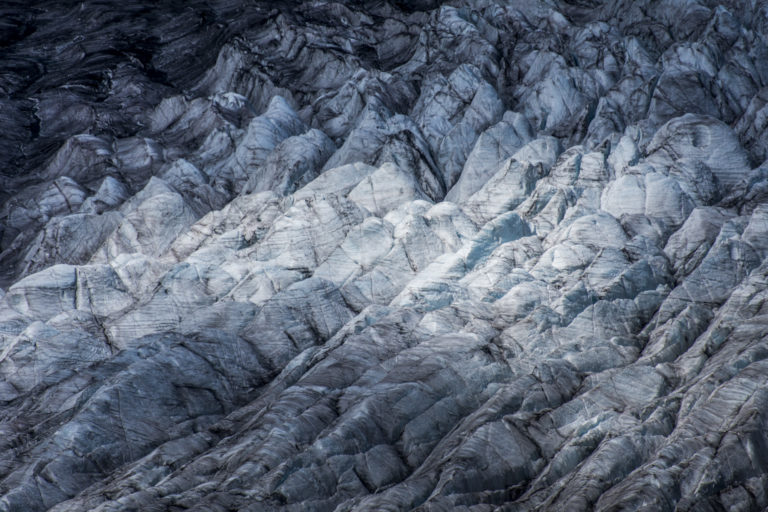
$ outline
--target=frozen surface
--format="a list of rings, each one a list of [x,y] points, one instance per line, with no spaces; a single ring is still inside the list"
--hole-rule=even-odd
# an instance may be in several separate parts
[[[768,507],[768,158],[768,3],[666,0],[596,1],[241,2],[218,0],[207,2],[34,2],[0,7],[0,512],[283,511],[760,511]]]

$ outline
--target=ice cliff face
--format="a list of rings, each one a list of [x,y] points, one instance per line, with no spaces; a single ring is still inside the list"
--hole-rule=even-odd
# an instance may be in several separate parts
[[[439,2],[102,2],[92,1],[0,5],[0,511],[474,511],[749,511],[768,507],[768,163],[768,2],[484,0]]]

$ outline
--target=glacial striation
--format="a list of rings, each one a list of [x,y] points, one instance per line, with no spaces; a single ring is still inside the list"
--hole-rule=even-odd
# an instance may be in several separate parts
[[[642,0],[263,1],[119,2],[41,0],[0,4],[0,512],[263,511],[761,511],[768,502],[768,1]]]

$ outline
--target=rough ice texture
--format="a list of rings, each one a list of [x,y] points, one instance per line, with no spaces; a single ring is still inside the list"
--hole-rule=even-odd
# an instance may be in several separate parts
[[[0,5],[0,511],[399,511],[760,511],[768,505],[768,162],[768,3],[705,0],[366,2],[101,2],[91,1]]]

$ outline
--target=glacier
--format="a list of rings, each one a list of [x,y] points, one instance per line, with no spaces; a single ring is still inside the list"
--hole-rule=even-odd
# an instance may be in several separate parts
[[[420,511],[760,511],[768,507],[768,2],[761,0],[579,0],[327,1],[55,2],[0,3],[0,511]]]

